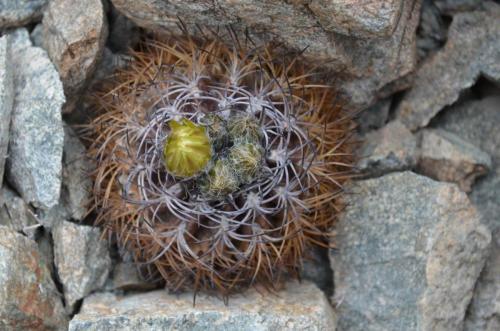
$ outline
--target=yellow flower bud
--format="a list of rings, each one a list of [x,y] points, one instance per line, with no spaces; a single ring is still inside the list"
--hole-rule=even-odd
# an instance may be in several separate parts
[[[164,147],[164,160],[167,171],[177,177],[190,177],[199,173],[204,170],[212,156],[212,150],[205,128],[197,125],[190,121],[184,118],[180,122],[172,121],[169,123],[171,130]]]

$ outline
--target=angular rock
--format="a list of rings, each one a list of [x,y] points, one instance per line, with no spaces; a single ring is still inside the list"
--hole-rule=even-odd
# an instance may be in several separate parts
[[[345,214],[338,224],[336,242],[337,249],[331,256],[335,279],[336,300],[338,304],[339,330],[462,330],[465,313],[471,299],[475,283],[486,260],[491,239],[490,231],[480,223],[480,216],[465,194],[453,184],[436,182],[431,179],[409,172],[402,172],[355,183],[349,198],[349,203]]]
[[[44,47],[47,51],[52,61],[56,66],[62,80],[67,101],[63,111],[68,112],[72,110],[82,91],[85,87],[96,68],[103,51],[108,32],[107,23],[101,0],[89,0],[85,1],[73,0],[52,0],[49,4],[43,20],[43,37]]]
[[[35,242],[3,226],[0,226],[0,284],[2,284],[0,291],[0,329],[5,331],[30,330],[66,330],[67,322],[59,293],[57,291],[48,269],[41,259]]]
[[[186,293],[179,295],[170,295],[164,290],[155,291],[141,294],[119,296],[109,293],[101,293],[95,294],[85,299],[80,313],[75,316],[70,324],[69,331],[92,330],[124,331],[129,330],[223,330],[233,331],[268,330],[335,330],[336,319],[332,309],[322,292],[311,283],[305,282],[299,284],[288,284],[287,289],[280,292],[276,295],[262,294],[252,288],[243,294],[230,297],[228,306],[220,298],[204,294],[197,294],[196,303],[193,307],[193,293]]]
[[[448,34],[448,39],[444,47],[432,57],[427,60],[417,72],[414,86],[407,93],[397,109],[397,117],[411,130],[426,126],[433,117],[446,106],[451,104],[458,99],[460,92],[472,86],[479,76],[483,75],[489,79],[500,83],[500,50],[498,46],[500,42],[500,5],[493,4],[486,10],[463,13],[455,15]]]
[[[476,9],[480,7],[482,0],[434,0],[436,5],[443,14],[453,15],[459,12],[471,11]]]
[[[111,268],[111,261],[107,247],[107,243],[101,239],[101,233],[100,229],[89,226],[78,225],[71,222],[64,221],[54,228],[52,232],[54,244],[54,249],[55,265],[57,269],[60,280],[63,286],[63,291],[68,311],[72,311],[76,302],[83,298],[91,292],[100,288],[104,285]]]
[[[345,95],[350,107],[356,109],[363,109],[372,104],[377,97],[384,98],[398,91],[408,88],[412,80],[412,75],[416,67],[417,58],[416,45],[416,30],[419,23],[421,0],[403,1],[403,8],[396,28],[393,34],[386,38],[365,39],[343,38],[341,43],[353,62],[351,67],[357,71],[356,77],[342,80],[338,85],[339,91]]]
[[[0,191],[0,225],[3,225],[14,231],[21,232],[34,239],[38,226],[38,222],[32,209],[14,192],[5,186]]]
[[[454,134],[441,129],[426,129],[421,132],[421,140],[418,165],[418,171],[423,174],[436,180],[456,183],[465,192],[470,192],[473,184],[477,177],[485,175],[493,165],[490,156],[473,145]]]
[[[452,107],[445,112],[436,120],[435,125],[452,132],[482,149],[492,157],[493,167],[487,176],[479,179],[475,185],[470,195],[471,200],[483,216],[483,223],[489,227],[495,239],[492,251],[476,287],[472,303],[469,308],[465,326],[467,331],[484,330],[492,331],[498,329],[500,324],[500,280],[498,276],[500,268],[500,245],[499,241],[500,235],[500,204],[498,200],[500,193],[500,142],[500,130],[497,129],[500,122],[500,97],[490,97],[482,100],[467,102],[461,105]]]
[[[4,36],[0,38],[0,188],[2,185],[3,181],[5,161],[7,157],[9,138],[9,129],[11,121],[11,116],[14,98],[13,75],[13,66],[10,57],[10,46],[11,42],[9,36]]]
[[[317,17],[321,25],[325,30],[337,32],[348,36],[365,37],[385,37],[390,36],[395,29],[401,15],[402,7],[402,0],[396,0],[367,1],[351,0],[318,0],[309,2],[308,7]]]
[[[88,207],[91,197],[92,181],[90,176],[93,166],[90,159],[86,155],[86,150],[76,134],[67,124],[64,128],[65,134],[64,142],[63,165],[63,183],[60,203],[65,209],[69,218],[76,220],[81,220],[87,215]]]
[[[43,9],[49,0],[0,0],[0,30],[2,29],[22,26],[41,18],[43,13]]]
[[[247,33],[258,44],[268,41],[274,41],[292,51],[302,51],[307,61],[322,65],[343,75],[327,75],[334,78],[336,83],[353,107],[365,107],[374,102],[377,91],[395,80],[407,75],[414,70],[416,62],[415,32],[418,24],[421,0],[405,1],[392,0],[376,1],[329,1],[272,1],[268,0],[218,1],[215,7],[213,1],[200,1],[112,0],[115,8],[140,26],[155,30],[166,31],[178,31],[177,25],[179,18],[190,28],[197,24],[215,30],[221,27],[230,25],[244,39]],[[378,35],[377,38],[356,38],[352,35]],[[392,92],[408,86],[394,83]],[[343,31],[350,36],[340,34],[335,31]],[[193,33],[200,32],[193,28]]]
[[[120,262],[115,265],[111,276],[108,281],[106,285],[106,290],[122,290],[127,291],[136,290],[134,291],[143,290],[149,290],[157,288],[156,284],[143,280],[140,275],[137,269],[137,266],[131,263]]]
[[[379,176],[390,172],[410,169],[416,164],[417,154],[417,139],[404,125],[397,121],[392,121],[379,130],[370,132],[362,138],[363,144],[358,151],[360,159],[357,164],[357,170],[367,177]]]
[[[36,207],[47,209],[53,207],[59,199],[61,180],[63,141],[64,137],[61,114],[61,109],[64,99],[63,89],[57,72],[44,50],[32,46],[26,29],[18,29],[11,33],[12,43],[12,66],[17,69],[14,72],[14,82],[15,96],[11,122],[9,146],[9,157],[7,161],[7,178],[27,203],[31,203]]]

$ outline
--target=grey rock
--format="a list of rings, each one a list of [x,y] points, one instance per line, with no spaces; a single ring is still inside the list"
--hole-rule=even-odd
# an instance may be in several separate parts
[[[52,0],[49,4],[43,20],[43,41],[50,58],[57,68],[64,86],[67,102],[64,107],[64,112],[72,111],[82,91],[85,87],[96,68],[103,51],[105,41],[108,35],[107,23],[101,0],[80,1],[76,0]]]
[[[302,266],[301,274],[300,275],[301,279],[309,280],[318,286],[325,294],[329,295],[333,294],[333,272],[330,263],[327,248],[319,247],[311,247],[306,251]]]
[[[120,262],[115,265],[111,275],[107,282],[105,286],[106,290],[118,290],[129,291],[133,290],[137,291],[142,290],[149,290],[157,288],[157,285],[151,282],[148,282],[142,279],[136,265],[132,263]]]
[[[16,27],[22,26],[41,18],[43,14],[43,10],[49,0],[0,0],[0,29]]]
[[[69,330],[74,331],[120,330],[121,331],[132,330],[136,331],[155,330],[242,330],[335,330],[336,319],[333,311],[323,293],[313,284],[306,282],[300,284],[292,283],[288,284],[287,289],[280,292],[276,295],[262,294],[254,289],[249,290],[243,294],[230,297],[228,306],[219,298],[204,294],[197,294],[196,299],[196,305],[193,307],[193,293],[186,293],[179,295],[170,295],[164,290],[155,291],[142,294],[119,296],[109,293],[101,293],[93,295],[85,299],[80,313],[75,316],[70,324]]]
[[[423,174],[436,180],[456,183],[464,192],[470,192],[477,177],[485,175],[492,166],[492,161],[489,155],[473,145],[454,134],[441,129],[426,129],[421,132],[421,139],[418,166],[418,171]]]
[[[111,260],[106,241],[102,240],[100,229],[95,227],[79,225],[71,222],[63,221],[52,230],[54,245],[54,258],[59,278],[63,286],[64,295],[68,312],[72,311],[76,302],[83,298],[91,292],[100,288],[104,285],[111,268]]]
[[[363,109],[371,105],[378,98],[384,98],[396,92],[407,88],[412,81],[412,75],[416,67],[417,58],[416,47],[416,30],[419,23],[421,0],[404,1],[400,19],[394,33],[389,37],[381,39],[364,39],[344,38],[342,43],[344,48],[353,62],[351,66],[357,71],[357,77],[343,80],[338,85],[339,91],[348,99],[350,108]]]
[[[364,175],[368,177],[379,176],[390,172],[410,169],[416,164],[417,156],[417,139],[404,125],[397,121],[392,121],[382,128],[378,130],[370,132],[362,138],[363,143],[358,152],[360,157],[356,169]]]
[[[385,125],[387,121],[389,116],[389,112],[392,100],[392,98],[388,98],[377,101],[377,103],[360,113],[356,120],[358,127],[359,132],[363,133],[367,133],[369,131],[379,129]]]
[[[34,46],[43,48],[43,25],[44,24],[40,23],[38,24],[37,24],[30,34],[30,37],[32,42]]]
[[[411,130],[426,126],[433,117],[446,106],[451,104],[458,99],[460,92],[472,86],[479,76],[483,75],[489,79],[500,82],[500,49],[498,45],[500,41],[500,5],[493,4],[486,10],[462,13],[454,16],[453,21],[449,29],[448,39],[444,47],[432,57],[425,61],[417,72],[414,86],[408,91],[397,110],[397,117]]]
[[[309,1],[308,8],[315,14],[324,30],[333,31],[349,36],[364,37],[386,37],[391,35],[395,29],[401,15],[402,7],[402,0],[396,0],[367,1],[353,0],[343,0],[337,1],[327,0]]]
[[[0,187],[2,186],[4,173],[5,161],[7,157],[9,138],[9,129],[11,121],[11,115],[13,107],[14,96],[13,77],[13,66],[10,57],[10,45],[11,41],[9,36],[4,36],[0,38]]]
[[[391,93],[408,85],[403,84],[388,84],[413,72],[416,62],[416,30],[419,18],[421,0],[403,1],[394,0],[386,1],[334,1],[286,1],[256,0],[234,1],[217,1],[216,5],[211,1],[198,1],[112,0],[114,7],[140,26],[155,30],[175,32],[180,18],[189,27],[198,25],[215,30],[219,27],[229,25],[244,38],[246,33],[258,44],[268,41],[274,41],[292,51],[302,51],[306,60],[319,64],[343,75],[330,75],[351,104],[351,108],[366,107],[375,101],[378,90],[388,85],[392,87]],[[358,38],[353,35],[365,35],[372,34],[372,38]],[[350,36],[341,34],[335,31],[343,31]],[[193,27],[193,34],[198,31]],[[349,26],[352,30],[347,32]]]
[[[5,186],[0,191],[0,225],[5,226],[14,231],[21,232],[25,234],[32,239],[34,239],[36,235],[38,224],[34,211],[14,192]]]
[[[433,0],[438,8],[443,14],[452,15],[460,12],[471,11],[476,9],[480,7],[482,0]]]
[[[340,330],[460,330],[463,326],[464,316],[472,296],[475,283],[488,255],[491,235],[488,229],[480,223],[480,216],[465,194],[453,184],[443,183],[409,172],[403,172],[358,182],[351,188],[347,209],[336,229],[336,251],[330,254],[335,275],[335,293]]]
[[[60,200],[60,204],[65,208],[69,218],[76,220],[81,220],[86,216],[91,197],[92,181],[90,174],[94,166],[86,154],[86,150],[76,134],[67,124],[64,128],[65,134],[64,142],[63,165],[63,181],[62,192]]]
[[[450,108],[439,117],[434,124],[458,135],[488,153],[493,161],[493,169],[484,177],[477,181],[470,195],[471,200],[483,216],[482,220],[491,230],[495,239],[491,254],[477,284],[472,302],[469,309],[465,325],[467,330],[473,331],[478,330],[498,330],[500,323],[500,245],[499,241],[500,235],[500,205],[498,198],[500,194],[500,143],[500,130],[497,129],[500,122],[500,97],[490,97],[482,100],[474,100]]]
[[[7,161],[7,178],[27,203],[32,203],[35,207],[48,209],[56,205],[60,194],[63,145],[64,137],[61,114],[61,109],[64,99],[63,89],[57,72],[44,50],[37,47],[32,47],[28,32],[24,29],[18,29],[11,33],[12,43],[12,66],[17,69],[14,72],[14,80],[15,96],[11,122],[9,146],[9,157]]]
[[[445,43],[447,36],[447,30],[442,18],[441,12],[436,5],[434,0],[423,0],[422,9],[419,26],[417,30],[417,51],[419,60],[421,60],[438,50]]]
[[[5,331],[32,330],[66,330],[67,323],[61,299],[48,270],[41,258],[35,242],[3,226],[0,226],[0,284],[2,284],[0,291],[0,329]]]

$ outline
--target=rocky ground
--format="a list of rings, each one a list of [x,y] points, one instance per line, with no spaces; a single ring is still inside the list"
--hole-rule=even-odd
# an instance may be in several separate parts
[[[282,330],[500,330],[500,4],[496,1],[467,0],[295,1],[248,0],[244,1],[72,0],[0,1],[0,330]],[[321,64],[326,81],[335,85],[351,110],[360,111],[358,133],[363,142],[358,151],[357,178],[347,189],[348,207],[334,230],[336,250],[312,252],[313,259],[304,263],[303,283],[292,283],[275,295],[262,295],[257,288],[231,298],[227,306],[219,298],[199,294],[194,307],[192,293],[169,294],[152,282],[145,282],[128,260],[120,260],[112,245],[84,219],[91,183],[86,175],[93,165],[83,157],[84,147],[70,127],[86,116],[82,96],[91,85],[127,62],[126,50],[135,45],[144,31],[177,32],[179,17],[187,25],[195,23],[207,30],[229,23],[236,33],[244,31],[257,42],[272,40],[283,44],[290,52],[303,50],[306,61]]]

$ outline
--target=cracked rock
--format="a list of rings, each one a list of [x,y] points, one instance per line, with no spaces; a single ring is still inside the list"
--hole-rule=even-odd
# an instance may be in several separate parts
[[[480,149],[454,134],[441,129],[427,129],[422,131],[418,165],[419,172],[436,180],[457,183],[461,190],[466,192],[470,192],[473,184],[477,177],[485,175],[488,172],[492,165],[491,157]]]
[[[14,69],[14,83],[15,95],[11,121],[9,145],[9,157],[7,161],[7,178],[27,203],[31,203],[38,208],[49,209],[57,204],[60,195],[63,145],[64,135],[61,114],[61,107],[65,100],[62,86],[57,72],[44,50],[32,46],[26,29],[17,29],[9,35],[12,40],[12,65]]]
[[[362,138],[363,144],[358,151],[360,158],[357,164],[357,170],[367,177],[379,176],[391,172],[410,169],[416,164],[417,154],[417,139],[404,125],[397,121],[394,121],[389,123],[381,129],[370,132]]]
[[[488,9],[472,12],[460,13],[454,16],[453,21],[449,29],[448,39],[444,47],[433,56],[426,60],[417,72],[414,85],[404,97],[397,110],[397,118],[413,131],[419,128],[426,126],[433,117],[446,106],[451,104],[458,99],[460,92],[472,86],[481,74],[493,81],[500,82],[500,50],[498,46],[500,42],[500,5],[491,3]]]
[[[67,322],[59,293],[57,291],[48,269],[41,257],[35,242],[3,226],[0,226],[0,284],[2,284],[0,291],[0,329],[6,331],[31,330],[67,330]]]
[[[38,222],[32,209],[14,192],[5,186],[0,191],[0,225],[3,225],[14,231],[23,233],[32,239],[35,238]]]
[[[338,304],[339,330],[459,330],[463,328],[465,313],[473,294],[474,286],[488,256],[491,239],[490,231],[480,223],[480,216],[465,194],[453,184],[439,182],[410,172],[404,172],[387,175],[376,179],[363,180],[352,185],[346,212],[336,227],[336,250],[332,252],[331,257],[335,278],[335,300]]]
[[[146,293],[118,296],[111,293],[97,293],[85,299],[80,313],[75,316],[70,324],[69,331],[92,330],[103,330],[114,331],[143,329],[146,324],[148,330],[224,330],[233,331],[274,330],[335,330],[336,319],[334,313],[325,296],[314,284],[307,282],[289,284],[286,289],[277,293],[277,295],[262,294],[253,288],[243,294],[231,296],[227,305],[220,298],[202,293],[196,296],[196,305],[193,307],[193,293],[185,293],[173,296],[164,290],[160,290]]]
[[[108,32],[107,23],[101,0],[89,0],[85,1],[73,0],[52,0],[49,5],[43,19],[43,44],[51,59],[57,68],[64,86],[67,102],[64,107],[65,112],[72,111],[82,92],[96,68],[103,51]]]
[[[54,249],[55,265],[61,282],[63,286],[63,290],[68,312],[72,311],[76,302],[86,296],[92,291],[99,289],[104,285],[111,268],[111,260],[106,241],[101,239],[101,233],[100,229],[89,226],[78,225],[71,222],[63,221],[53,229],[52,233],[54,242]]]

